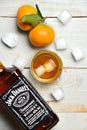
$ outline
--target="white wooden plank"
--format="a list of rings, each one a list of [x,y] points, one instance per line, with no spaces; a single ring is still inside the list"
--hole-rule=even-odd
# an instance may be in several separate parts
[[[11,19],[7,18],[3,19],[2,17],[0,20],[0,23],[2,23],[0,26],[0,38],[1,40],[1,38],[4,34],[6,32],[13,32],[17,34],[18,36],[18,46],[14,48],[10,49],[12,48],[9,48],[3,44],[4,43],[0,40],[0,60],[7,66],[11,66],[13,63],[16,57],[17,58],[19,56],[27,56],[28,58],[28,65],[29,67],[29,63],[34,54],[34,53],[38,50],[33,48],[33,46],[32,48],[28,41],[28,33],[20,32],[22,31],[18,30],[16,23],[16,19],[12,18]],[[33,50],[33,54],[32,52]]]
[[[60,119],[59,123],[53,128],[51,129],[54,130],[86,130],[87,128],[87,113],[58,113],[58,115]]]
[[[18,38],[19,42],[18,46],[12,49],[9,48],[2,43],[0,39],[0,60],[7,66],[11,66],[13,62],[18,55],[24,55],[28,57],[28,62],[27,66],[29,67],[29,62],[30,64],[31,60],[36,53],[37,52],[40,50],[47,49],[55,52],[61,57],[63,62],[63,66],[80,67],[87,67],[87,52],[86,54],[87,47],[86,43],[87,39],[87,19],[72,19],[68,24],[64,26],[60,24],[60,22],[55,19],[49,18],[51,19],[47,19],[47,23],[53,27],[54,28],[56,37],[61,37],[61,36],[65,37],[66,41],[68,45],[68,46],[67,50],[63,51],[56,51],[54,43],[53,44],[49,46],[44,48],[40,48],[32,47],[29,42],[28,39],[28,33],[25,33],[19,30],[18,29],[16,23],[16,19],[14,18],[0,18],[0,38],[2,37],[5,32],[13,32],[17,34],[19,39]],[[82,60],[78,62],[75,62],[71,55],[71,51],[78,46],[80,46],[84,48],[85,50],[85,58]]]
[[[58,0],[53,1],[51,0],[36,0],[30,1],[24,0],[20,1],[22,0],[17,0],[13,1],[9,0],[9,2],[6,0],[2,1],[0,3],[0,16],[16,16],[17,9],[20,8],[18,7],[24,4],[29,4],[33,6],[35,6],[35,4],[38,4],[40,7],[44,16],[57,16],[60,11],[64,9],[68,9],[72,14],[74,16],[87,16],[87,1],[85,0],[61,0],[62,1]]]
[[[57,113],[58,116],[60,120],[51,130],[64,130],[68,129],[73,130],[86,130],[87,126],[87,113]],[[9,120],[8,117],[5,116],[3,112],[2,114],[0,111],[0,129],[7,130],[16,130],[14,129],[18,130],[17,127],[18,126],[15,126],[11,121],[11,117]]]
[[[4,33],[9,31],[14,32],[19,36],[19,44],[16,48],[11,49],[7,47],[0,41],[0,60],[7,66],[12,66],[12,64],[15,59],[18,55],[25,56],[23,55],[28,56],[28,60],[27,65],[26,67],[30,67],[30,64],[33,57],[38,51],[44,49],[48,49],[53,51],[57,53],[62,59],[64,68],[63,69],[62,76],[52,83],[48,84],[44,84],[40,83],[33,78],[30,72],[30,69],[26,69],[22,72],[33,85],[40,94],[50,106],[58,115],[60,119],[60,122],[51,130],[87,130],[87,86],[86,88],[87,80],[87,53],[85,53],[85,58],[79,62],[75,62],[72,57],[71,54],[72,49],[76,48],[76,47],[80,46],[86,49],[87,51],[87,46],[86,44],[87,38],[87,0],[54,0],[56,1],[48,0],[35,0],[31,1],[23,0],[14,0],[16,1],[8,0],[3,0],[1,1],[0,2],[0,40]],[[44,16],[48,16],[55,17],[59,14],[60,11],[64,9],[68,9],[71,13],[73,16],[77,16],[77,18],[73,18],[68,24],[64,26],[55,18],[50,18],[46,20],[48,24],[49,24],[54,28],[56,35],[57,38],[61,36],[65,37],[66,40],[68,44],[68,46],[67,50],[63,51],[56,51],[55,48],[54,43],[51,45],[45,48],[36,48],[31,46],[28,41],[28,33],[24,33],[19,30],[16,25],[16,17],[17,9],[24,4],[29,4],[33,6],[35,6],[35,4],[38,4]],[[0,129],[3,130],[13,130],[17,129],[4,115],[0,108]],[[65,96],[60,102],[56,102],[52,96],[51,97],[51,93],[56,87],[60,87],[64,90]],[[82,18],[79,17],[82,16],[86,16],[86,17]],[[5,16],[7,17],[2,17]]]
[[[59,112],[59,111],[62,112],[66,111],[69,112],[69,111],[72,112],[79,112],[77,111],[82,112],[80,111],[85,112],[87,112],[87,89],[86,85],[87,79],[87,69],[63,69],[63,71],[61,77],[57,80],[56,80],[52,83],[48,84],[44,84],[39,82],[34,79],[30,72],[31,71],[25,70],[24,69],[23,73],[27,78],[33,85],[36,89],[41,95],[48,103],[53,109],[54,111]],[[61,87],[64,91],[65,95],[63,99],[63,100],[59,101],[61,102],[56,102],[52,96],[51,94],[54,89],[58,87]]]
[[[86,18],[84,19],[72,19],[67,25],[63,25],[56,19],[49,18],[48,20],[47,18],[47,23],[53,27],[55,31],[55,38],[57,38],[64,37],[68,46],[66,50],[64,51],[56,51],[55,49],[55,45],[52,44],[51,46],[48,46],[48,49],[52,49],[51,50],[56,52],[61,57],[63,61],[63,65],[66,66],[73,66],[78,67],[76,66],[83,67],[81,66],[87,67],[86,62],[87,64],[87,55],[86,57],[87,53],[86,54],[87,47],[86,43],[87,39],[87,29],[86,31],[87,21],[86,23],[87,19]],[[72,50],[76,48],[76,47],[80,47],[84,49],[85,59],[79,62],[75,62],[73,59],[71,54]]]

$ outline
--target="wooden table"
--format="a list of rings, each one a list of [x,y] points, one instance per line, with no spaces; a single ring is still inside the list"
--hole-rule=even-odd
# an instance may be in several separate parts
[[[17,34],[19,38],[19,42],[17,47],[11,49],[6,46],[0,41],[0,61],[2,61],[6,67],[12,66],[13,63],[15,59],[19,56],[27,56],[28,60],[26,68],[23,70],[23,74],[30,80],[37,90],[45,100],[50,106],[58,115],[60,119],[60,122],[51,130],[87,130],[87,77],[87,52],[86,54],[87,46],[87,0],[54,0],[56,1],[50,0],[14,0],[15,1],[9,0],[1,0],[0,3],[0,39],[4,33],[7,32],[13,32]],[[37,3],[42,11],[43,15],[48,17],[46,21],[46,22],[54,28],[56,34],[56,38],[59,37],[63,36],[66,40],[68,47],[66,50],[62,51],[56,51],[54,43],[47,47],[43,48],[37,48],[31,47],[31,46],[28,41],[28,33],[21,32],[17,27],[16,22],[16,14],[18,7],[24,4],[29,4],[33,6]],[[33,57],[39,50],[44,50],[42,49],[47,49],[55,52],[62,58],[63,64],[63,71],[61,77],[52,83],[50,84],[44,84],[40,83],[33,78],[30,72],[30,64]],[[67,24],[63,26],[57,19],[57,15],[64,9],[68,9],[71,13],[73,17],[71,21]],[[85,58],[79,62],[75,62],[71,55],[71,51],[78,46],[83,47],[85,50]],[[64,90],[65,96],[62,101],[56,102],[51,95],[51,93],[55,87],[60,87]],[[15,130],[15,129],[8,120],[5,119],[2,112],[0,112],[0,130]]]

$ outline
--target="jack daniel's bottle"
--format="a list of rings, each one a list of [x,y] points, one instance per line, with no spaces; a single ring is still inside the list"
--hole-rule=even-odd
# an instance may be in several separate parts
[[[20,122],[20,125],[26,130],[50,130],[59,120],[59,118],[57,116],[46,103],[38,93],[32,85],[23,75],[17,68],[8,68],[8,69],[3,66],[0,61],[0,100],[2,103],[13,117]]]

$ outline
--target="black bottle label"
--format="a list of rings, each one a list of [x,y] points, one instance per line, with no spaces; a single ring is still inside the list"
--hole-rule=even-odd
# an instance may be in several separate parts
[[[37,94],[36,90],[32,89],[31,83],[30,85],[29,83],[24,76],[21,77],[19,77],[17,81],[3,94],[1,98],[2,102],[6,105],[9,110],[14,113],[14,114],[22,123],[28,130],[35,130],[35,127],[41,122],[50,116],[50,107],[48,110],[48,106],[45,105],[45,103],[41,97],[39,98],[38,99],[39,94]]]

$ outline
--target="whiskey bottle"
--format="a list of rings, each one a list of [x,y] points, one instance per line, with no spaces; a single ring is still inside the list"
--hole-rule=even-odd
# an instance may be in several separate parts
[[[55,125],[56,125],[59,120],[58,116],[57,116],[44,100],[33,86],[19,70],[19,69],[14,67],[12,68],[5,68],[0,61],[0,101],[14,118],[18,121],[23,128],[23,129],[28,130],[49,130]]]

